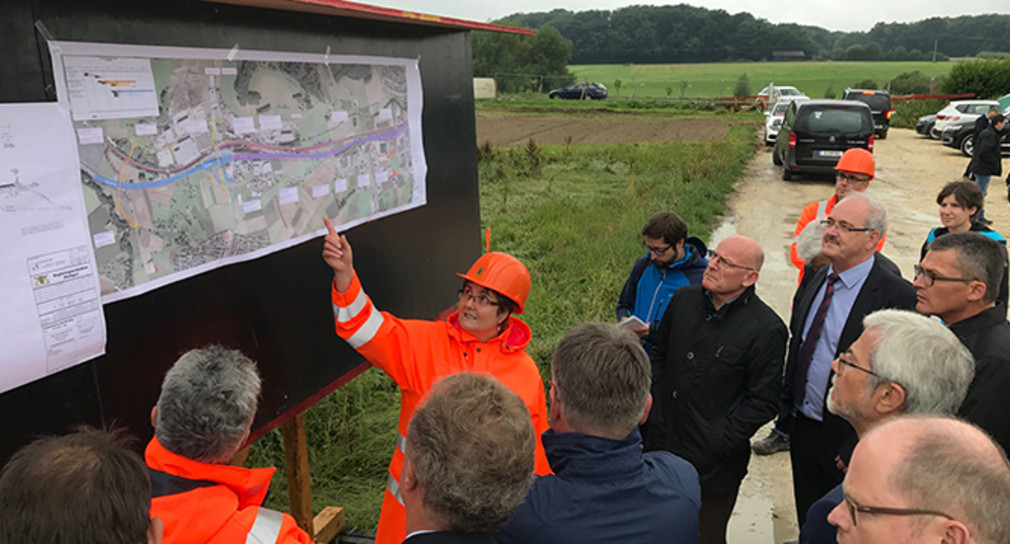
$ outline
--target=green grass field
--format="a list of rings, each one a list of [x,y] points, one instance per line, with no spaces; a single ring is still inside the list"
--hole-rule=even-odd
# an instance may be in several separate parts
[[[852,86],[865,79],[872,79],[882,88],[894,77],[905,72],[918,71],[928,77],[941,77],[948,73],[955,62],[910,62],[803,61],[796,62],[707,63],[703,64],[623,65],[573,65],[568,68],[579,80],[597,81],[607,86],[611,98],[681,98],[709,98],[733,95],[737,80],[744,72],[748,76],[751,93],[755,94],[768,83],[795,86],[812,98],[823,98],[830,87],[837,96],[848,86]],[[620,80],[624,83],[620,89],[615,89],[614,80]]]

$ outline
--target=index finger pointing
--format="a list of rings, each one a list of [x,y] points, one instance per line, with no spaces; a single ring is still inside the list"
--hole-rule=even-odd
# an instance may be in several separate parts
[[[336,229],[328,218],[328,217],[323,216],[323,221],[328,230],[329,234],[334,235],[338,234],[337,233]]]

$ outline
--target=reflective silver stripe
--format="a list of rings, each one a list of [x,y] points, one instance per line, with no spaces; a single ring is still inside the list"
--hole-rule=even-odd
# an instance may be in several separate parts
[[[265,508],[260,507],[255,521],[253,525],[250,529],[246,540],[246,544],[275,544],[280,534],[283,521],[283,514],[279,512]]]
[[[403,500],[400,494],[400,486],[397,480],[390,474],[387,480],[386,488],[402,506],[404,504]]]
[[[370,316],[360,328],[351,336],[345,339],[355,350],[371,340],[377,332],[384,320],[382,313],[373,307]]]
[[[826,216],[826,212],[827,200],[818,202],[818,208],[817,212],[816,219],[822,219]]]
[[[333,307],[336,320],[341,323],[346,323],[356,316],[366,305],[368,298],[363,289],[361,289],[354,301],[352,301],[347,307],[341,307],[334,304]]]
[[[395,443],[396,447],[400,449],[401,452],[406,453],[406,437],[401,434],[402,433],[396,432]]]

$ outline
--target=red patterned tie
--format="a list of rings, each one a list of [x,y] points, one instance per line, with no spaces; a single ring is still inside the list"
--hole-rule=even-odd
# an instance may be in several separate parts
[[[799,367],[794,375],[793,386],[794,403],[801,404],[805,396],[806,380],[812,358],[822,331],[827,312],[830,306],[834,290],[834,285],[840,278],[837,274],[833,273],[828,277],[823,299],[815,314],[812,322],[799,352],[798,363]]]

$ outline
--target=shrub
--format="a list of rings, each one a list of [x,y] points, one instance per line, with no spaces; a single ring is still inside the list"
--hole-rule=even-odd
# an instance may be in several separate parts
[[[751,91],[749,83],[749,79],[746,73],[743,73],[738,79],[735,86],[734,91],[734,96],[740,97],[741,96],[747,96],[751,95]]]
[[[958,63],[953,66],[944,81],[942,88],[944,92],[949,94],[966,93],[974,93],[977,98],[981,99],[996,98],[1006,93],[1010,87],[1010,58],[1000,60],[979,60]]]
[[[892,95],[897,95],[920,94],[929,93],[931,88],[931,79],[925,76],[919,71],[901,73],[890,81]],[[939,81],[936,86],[939,87]]]

